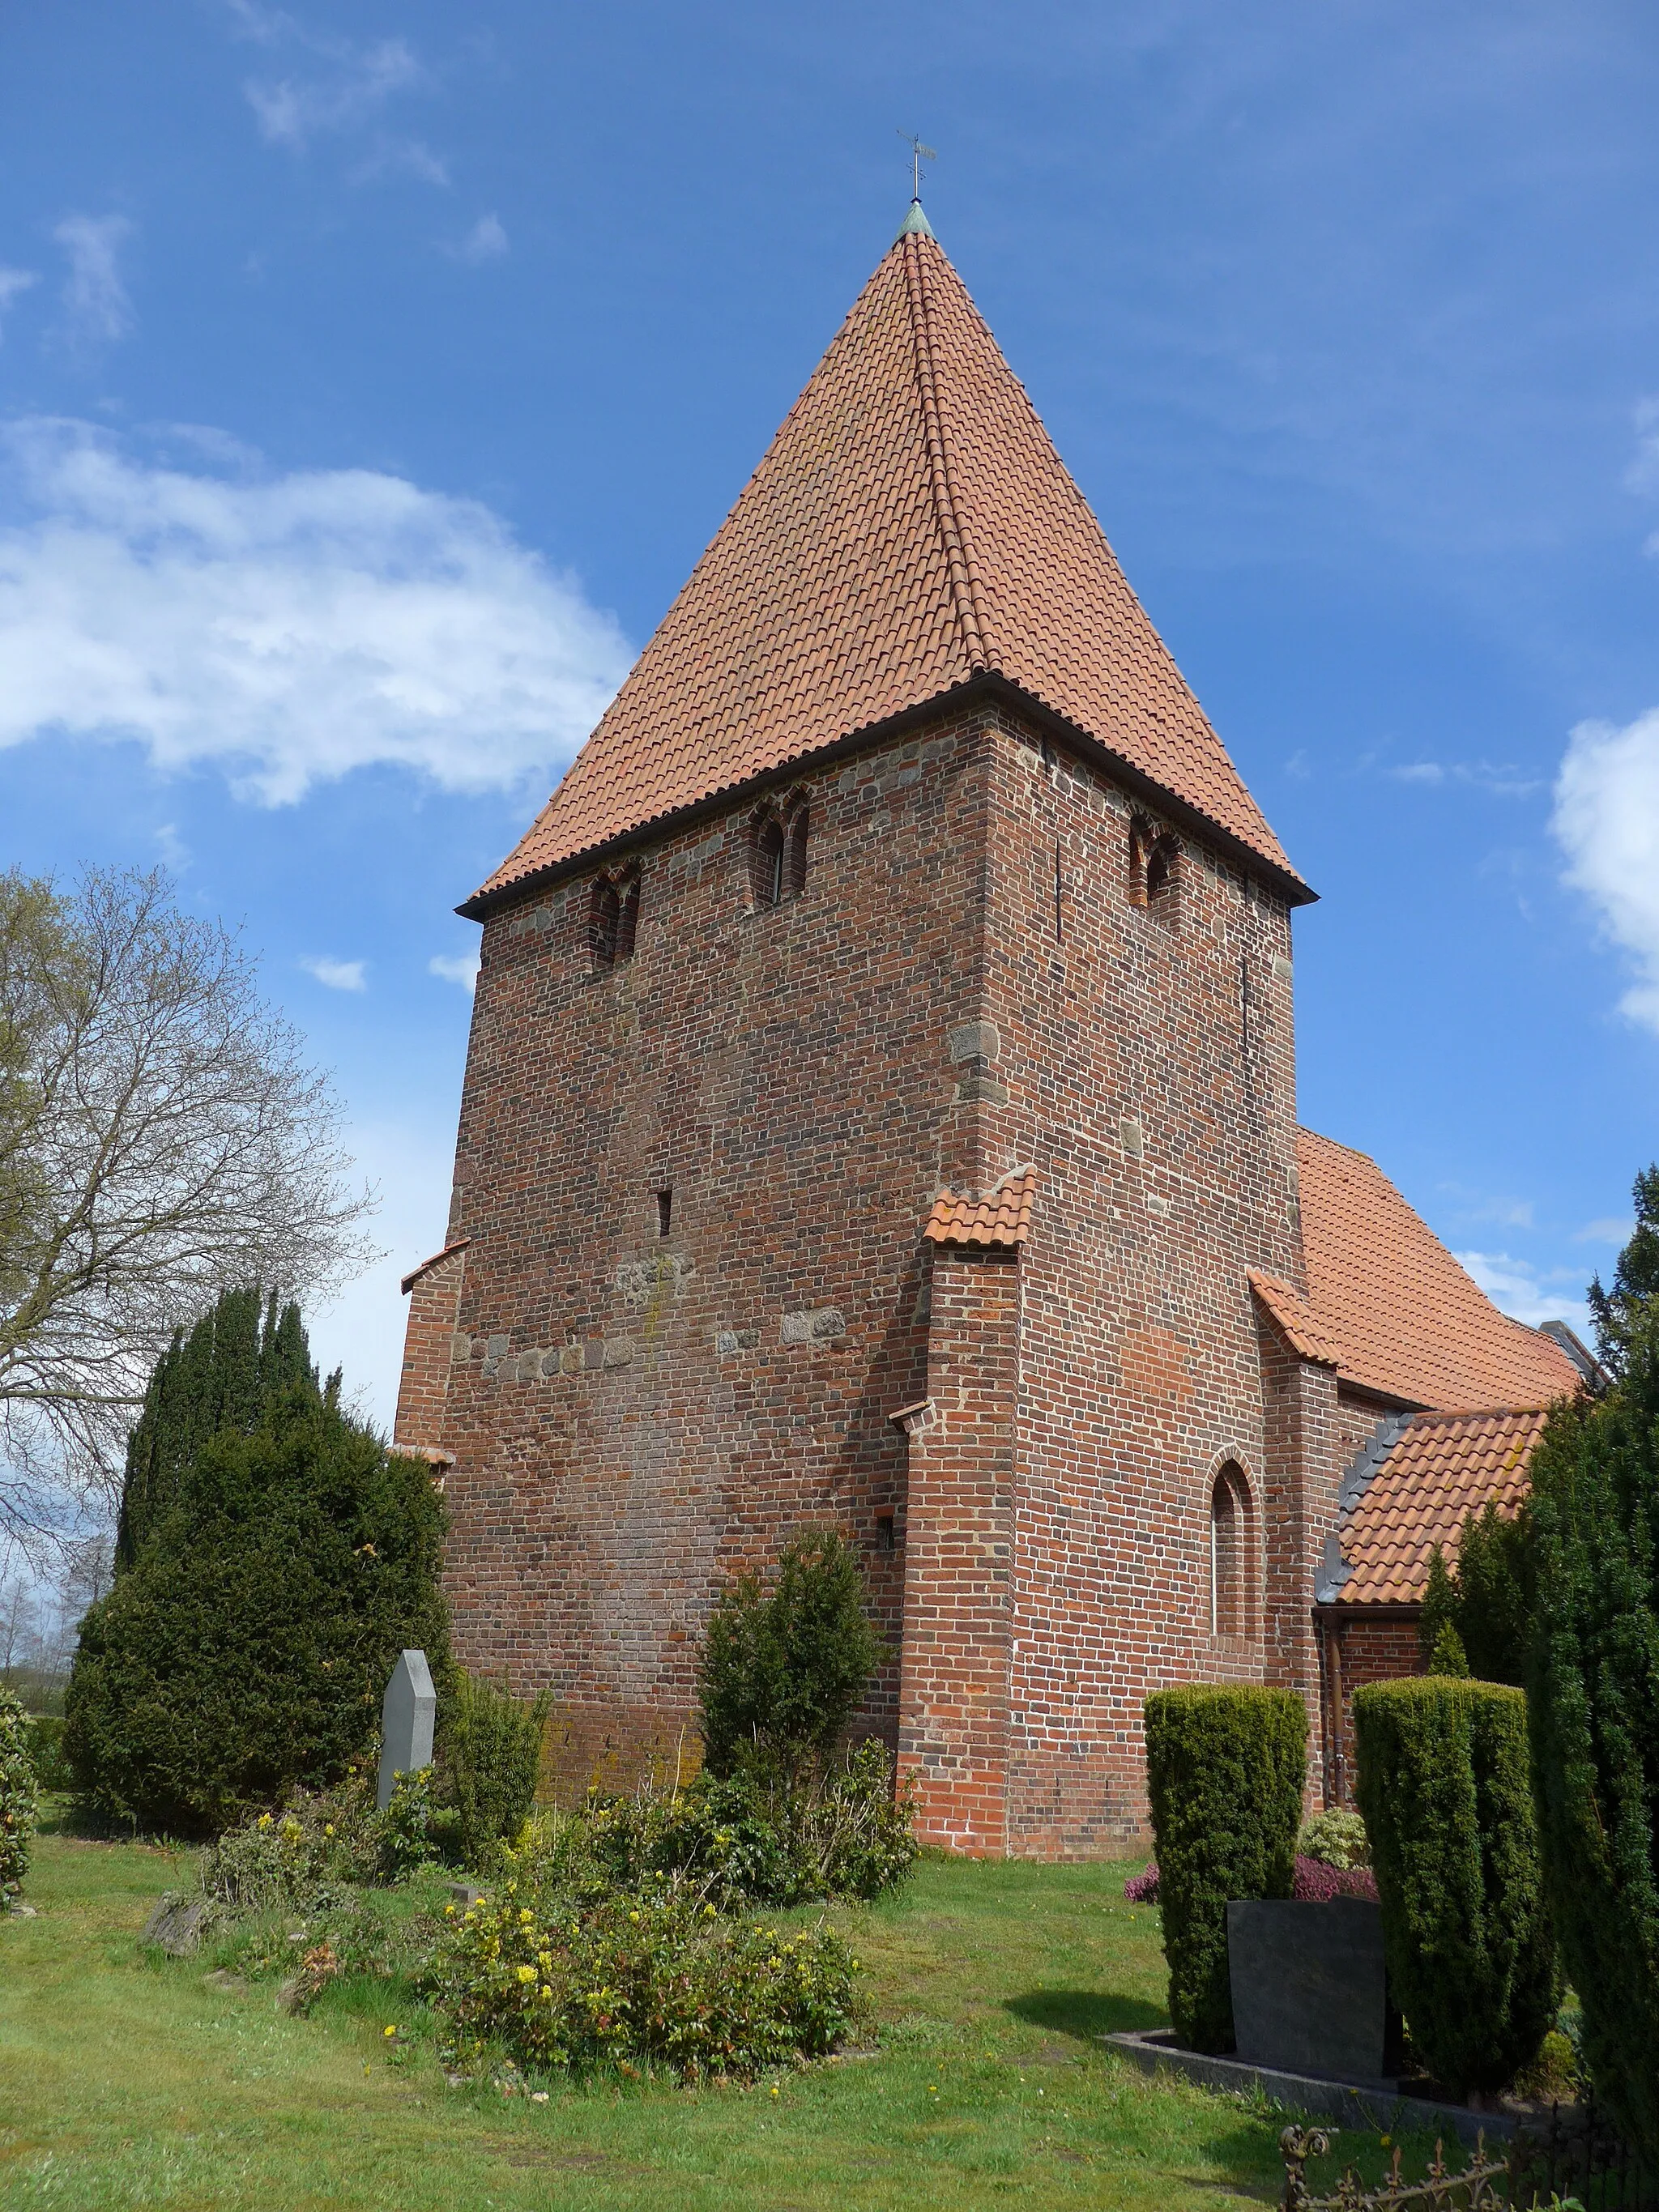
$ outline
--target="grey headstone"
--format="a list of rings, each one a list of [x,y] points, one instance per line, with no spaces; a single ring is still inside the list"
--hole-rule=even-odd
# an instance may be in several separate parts
[[[1375,2083],[1384,2075],[1387,1992],[1379,1906],[1364,1899],[1337,1899],[1328,1902],[1232,1901],[1227,1906],[1230,1973],[1237,2056],[1241,2061],[1293,2073]]]
[[[198,1948],[202,1935],[202,1923],[208,1911],[208,1900],[204,1897],[185,1898],[167,1895],[161,1899],[143,1929],[142,1941],[155,1944],[172,1956],[186,1957]]]
[[[383,1747],[378,1776],[377,1802],[382,1811],[390,1803],[398,1773],[413,1774],[431,1765],[435,1711],[435,1694],[425,1653],[420,1650],[404,1650],[394,1667],[383,1700],[382,1720]]]

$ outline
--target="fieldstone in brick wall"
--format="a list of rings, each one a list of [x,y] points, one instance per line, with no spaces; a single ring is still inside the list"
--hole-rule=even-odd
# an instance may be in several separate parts
[[[843,1314],[835,1307],[817,1310],[786,1314],[781,1320],[781,1340],[784,1345],[822,1343],[839,1338],[846,1333],[847,1324]]]
[[[760,1340],[760,1330],[752,1328],[722,1328],[716,1333],[716,1348],[719,1357],[730,1357],[740,1352],[756,1349]]]

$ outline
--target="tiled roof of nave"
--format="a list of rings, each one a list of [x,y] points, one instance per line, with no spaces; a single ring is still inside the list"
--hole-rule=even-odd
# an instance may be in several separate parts
[[[1302,1233],[1311,1311],[1322,1334],[1337,1350],[1340,1380],[1407,1403],[1450,1410],[1538,1405],[1577,1390],[1582,1378],[1568,1355],[1547,1335],[1502,1314],[1369,1157],[1305,1130],[1297,1132]]]

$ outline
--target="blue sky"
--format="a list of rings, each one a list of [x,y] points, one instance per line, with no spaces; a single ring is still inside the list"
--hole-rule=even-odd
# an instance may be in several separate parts
[[[1612,1261],[1634,1176],[1659,1138],[1659,22],[1639,5],[982,4],[572,7],[152,0],[140,10],[60,0],[0,18],[0,848],[30,869],[167,860],[189,903],[244,924],[265,984],[337,1073],[389,1255],[313,1333],[382,1419],[390,1416],[402,1323],[395,1277],[441,1237],[476,931],[450,911],[512,845],[733,498],[904,211],[907,128],[939,149],[928,212],[1223,738],[1321,902],[1296,923],[1303,1115],[1373,1154],[1511,1311],[1577,1316],[1586,1275]]]

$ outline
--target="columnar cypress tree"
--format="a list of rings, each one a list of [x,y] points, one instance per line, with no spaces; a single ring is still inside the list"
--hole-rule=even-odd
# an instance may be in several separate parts
[[[222,1294],[214,1308],[186,1334],[179,1329],[152,1373],[142,1412],[129,1440],[117,1533],[117,1570],[131,1567],[149,1534],[176,1498],[182,1472],[210,1437],[228,1428],[248,1434],[295,1390],[314,1396],[319,1387],[297,1306],[290,1303],[279,1314],[274,1292],[265,1303],[258,1285]]]
[[[1659,2160],[1659,1168],[1638,1179],[1638,1231],[1624,1251],[1612,1294],[1598,1291],[1602,1354],[1619,1380],[1601,1401],[1558,1408],[1534,1459],[1532,1511],[1537,1624],[1529,1682],[1534,1784],[1547,1881],[1567,1971],[1583,2003],[1584,2050],[1595,2084],[1630,2137]]]

